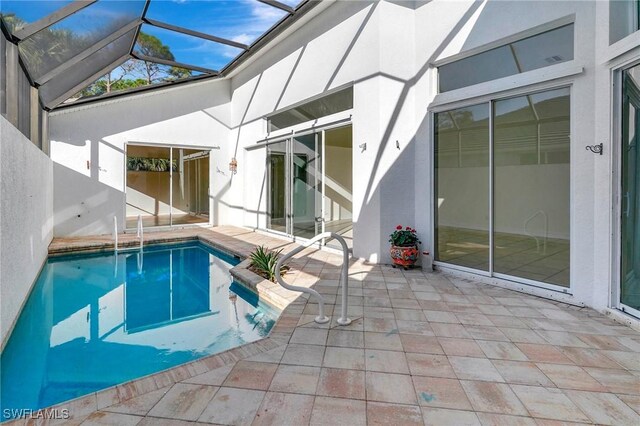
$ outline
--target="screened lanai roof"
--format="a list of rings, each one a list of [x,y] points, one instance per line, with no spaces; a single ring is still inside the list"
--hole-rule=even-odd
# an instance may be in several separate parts
[[[315,5],[317,0],[5,0],[1,0],[0,5],[3,30],[11,42],[17,44],[20,59],[33,85],[39,88],[40,99],[45,108],[51,109],[61,104],[98,96],[109,96],[117,92],[136,90],[183,81],[222,76],[263,45],[275,34]]]

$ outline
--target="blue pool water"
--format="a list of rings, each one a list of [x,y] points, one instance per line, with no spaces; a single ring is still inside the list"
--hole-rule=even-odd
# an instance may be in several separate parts
[[[80,255],[48,259],[21,314],[0,359],[0,405],[3,421],[11,410],[44,408],[52,405],[262,338],[269,332],[279,313],[258,301],[255,295],[232,281],[228,270],[239,261],[198,242],[145,248],[143,252],[122,252],[118,254]]]

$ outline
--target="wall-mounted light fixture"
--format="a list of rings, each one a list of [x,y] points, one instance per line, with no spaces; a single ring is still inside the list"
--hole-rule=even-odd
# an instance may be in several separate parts
[[[230,162],[229,165],[229,170],[235,175],[237,172],[237,161],[235,157],[233,157]]]

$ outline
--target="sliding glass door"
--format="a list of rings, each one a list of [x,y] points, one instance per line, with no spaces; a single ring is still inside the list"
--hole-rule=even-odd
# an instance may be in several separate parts
[[[169,226],[171,222],[171,189],[171,170],[175,165],[171,158],[171,147],[156,147],[136,145],[127,145],[126,206],[126,228],[130,229],[136,227],[138,215],[142,217],[144,226]]]
[[[267,145],[267,171],[268,181],[267,186],[268,190],[267,219],[267,227],[272,230],[284,233],[289,233],[287,212],[289,209],[288,202],[288,189],[287,178],[288,174],[287,159],[288,159],[287,150],[288,141],[281,141]]]
[[[289,138],[267,144],[267,228],[289,235],[309,240],[326,229],[344,235],[350,234],[352,228],[351,199],[352,195],[351,140],[351,126],[342,128],[323,131],[296,134]],[[324,156],[327,140],[330,154],[329,161]]]
[[[268,208],[268,228],[280,232],[302,238],[309,239],[322,232],[322,218],[321,214],[322,192],[322,163],[321,152],[322,146],[321,133],[310,133],[267,145],[267,162],[269,195]]]
[[[569,88],[564,88],[503,99],[435,114],[435,260],[452,265],[473,269],[495,276],[535,284],[569,287],[570,115]]]
[[[620,300],[621,308],[626,311],[631,307],[631,312],[637,315],[640,311],[640,169],[640,151],[638,147],[638,138],[640,134],[640,65],[624,72],[623,77],[622,133],[621,156],[621,207],[620,224],[621,228],[620,239],[621,246],[620,269]]]
[[[322,143],[322,133],[312,133],[293,137],[291,141],[291,227],[291,234],[297,237],[309,239],[322,232],[321,204],[322,200],[322,155],[321,151]]]
[[[139,215],[142,219],[144,227],[184,225],[189,224],[209,224],[209,150],[128,144],[127,148],[126,197],[126,229],[135,229]]]
[[[489,228],[489,133],[489,105],[481,104],[435,114],[435,154],[436,208],[435,212],[437,260],[485,271],[489,271],[489,249],[490,245]]]

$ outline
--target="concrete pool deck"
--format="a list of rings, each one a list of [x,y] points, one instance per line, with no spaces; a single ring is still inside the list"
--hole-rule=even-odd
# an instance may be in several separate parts
[[[349,270],[349,316],[354,320],[350,326],[338,326],[334,316],[329,324],[316,324],[317,303],[255,278],[250,282],[264,298],[272,295],[286,306],[268,338],[78,399],[55,407],[68,409],[72,418],[58,421],[65,424],[172,425],[214,424],[334,425],[383,424],[485,425],[640,424],[640,333],[588,308],[580,308],[437,272],[406,271],[352,259]],[[312,286],[327,299],[328,316],[340,309],[338,281],[341,257],[330,252],[308,249],[290,261],[291,271],[284,279],[296,285]],[[197,238],[244,258],[258,244],[287,251],[294,247],[293,243],[247,229],[230,227],[215,227],[145,234],[146,240],[167,241]],[[49,250],[54,254],[85,248],[108,250],[111,237],[55,239]],[[120,241],[124,244],[138,244],[134,235],[124,235]],[[29,424],[51,424],[55,421],[29,420]],[[253,278],[239,271],[243,281]],[[24,424],[23,419],[8,424]]]

